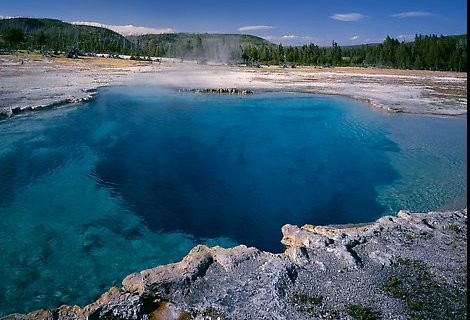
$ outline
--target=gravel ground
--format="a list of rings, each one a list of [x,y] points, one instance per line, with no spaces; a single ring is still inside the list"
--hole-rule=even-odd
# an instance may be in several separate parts
[[[134,83],[169,86],[177,88],[233,88],[263,91],[270,90],[296,91],[345,96],[367,102],[376,107],[393,112],[400,112],[447,115],[466,115],[467,105],[466,73],[359,68],[323,68],[307,67],[291,68],[269,67],[255,68],[215,65],[199,65],[194,62],[165,59],[160,63],[106,58],[86,57],[78,59],[50,58],[35,54],[18,54],[16,55],[0,55],[0,116],[7,117],[26,111],[71,103],[76,103],[91,98],[98,87]]]

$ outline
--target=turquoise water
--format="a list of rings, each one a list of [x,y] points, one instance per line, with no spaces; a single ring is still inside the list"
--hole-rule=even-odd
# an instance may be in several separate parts
[[[196,244],[231,246],[241,243],[279,252],[282,224],[326,224],[366,222],[401,209],[420,211],[462,207],[466,205],[467,179],[466,118],[447,118],[384,113],[348,99],[288,93],[267,93],[244,96],[211,95],[169,92],[152,88],[118,87],[103,89],[97,99],[81,106],[69,107],[23,116],[0,122],[0,299],[0,314],[59,306],[63,303],[85,305],[131,272],[179,260]]]

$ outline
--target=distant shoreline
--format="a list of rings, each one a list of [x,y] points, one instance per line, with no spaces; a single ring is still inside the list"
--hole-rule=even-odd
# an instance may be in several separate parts
[[[327,68],[311,67],[284,68],[276,66],[265,66],[260,68],[218,65],[211,64],[200,65],[193,61],[178,62],[174,59],[162,58],[162,63],[98,57],[84,57],[79,59],[47,58],[37,54],[18,53],[11,55],[0,55],[0,118],[7,118],[17,114],[71,103],[75,104],[91,99],[99,87],[137,83],[151,84],[190,89],[208,89],[235,88],[241,90],[264,91],[286,91],[345,96],[367,103],[371,106],[391,112],[453,116],[465,115],[467,111],[467,73],[459,72],[342,67]]]

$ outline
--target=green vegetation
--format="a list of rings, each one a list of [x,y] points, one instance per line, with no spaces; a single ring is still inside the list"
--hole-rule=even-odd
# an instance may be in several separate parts
[[[290,302],[293,304],[297,305],[300,310],[300,311],[309,316],[315,317],[318,316],[318,312],[320,311],[317,307],[322,304],[323,298],[322,296],[313,295],[309,295],[299,292],[295,294],[293,294],[290,298]]]
[[[202,315],[204,319],[212,319],[229,320],[230,318],[222,311],[214,307],[208,307],[203,310]]]
[[[75,47],[80,53],[95,53],[126,54],[131,55],[140,61],[144,57],[152,56],[161,57],[171,57],[185,59],[196,59],[203,63],[208,60],[219,60],[225,62],[235,62],[239,60],[241,47],[250,46],[273,45],[261,38],[249,35],[235,34],[194,34],[186,33],[143,35],[125,37],[115,32],[104,28],[71,24],[52,19],[16,18],[12,19],[0,19],[0,49],[21,49],[46,51],[50,50],[63,52],[68,51]],[[150,60],[146,58],[142,60]]]
[[[26,41],[24,33],[22,30],[12,27],[8,27],[6,28],[5,28],[2,35],[4,40],[11,48],[15,48],[19,46]]]
[[[449,224],[448,227],[448,229],[455,232],[456,233],[460,233],[461,231],[461,230],[457,225],[453,224]]]
[[[74,25],[57,20],[51,19],[17,18],[12,19],[4,19],[0,20],[0,49],[16,49],[65,51],[69,50],[75,46],[82,52],[91,53],[130,53],[135,49],[135,45],[127,39],[119,34],[107,29],[98,27]]]
[[[357,305],[348,305],[346,308],[346,313],[355,319],[360,320],[374,320],[379,319],[379,314],[368,307],[365,307]]]
[[[348,66],[360,66],[365,67],[369,66],[406,69],[446,70],[451,71],[467,71],[467,36],[439,36],[433,35],[427,36],[417,35],[413,42],[405,43],[388,37],[380,44],[358,46],[341,48],[335,41],[330,48],[322,48],[312,44],[294,47],[273,46],[260,48],[253,46],[242,48],[241,58],[247,63],[257,62],[265,64],[280,64],[287,63],[293,65]]]
[[[136,56],[132,55],[130,58],[130,60],[143,61],[152,61],[152,60],[148,55],[147,57],[141,56]]]
[[[237,62],[240,58],[241,47],[250,46],[256,47],[265,46],[271,46],[272,44],[261,38],[249,35],[235,34],[208,34],[177,33],[173,34],[152,34],[128,37],[137,47],[141,49],[144,55],[172,57],[177,58],[198,60],[201,64],[208,60],[217,60],[225,62]]]
[[[22,49],[48,51],[68,51],[75,47],[78,53],[96,53],[127,54],[136,57],[146,56],[171,57],[183,59],[194,59],[201,63],[211,60],[233,63],[242,62],[257,66],[261,64],[292,66],[301,65],[334,66],[370,66],[405,69],[414,69],[467,71],[467,36],[425,36],[417,35],[413,42],[405,43],[388,37],[380,44],[340,47],[334,40],[331,47],[320,47],[314,44],[299,46],[289,46],[275,45],[261,38],[249,35],[235,34],[198,34],[186,33],[142,35],[125,37],[108,29],[89,26],[75,25],[52,19],[15,18],[13,19],[0,19],[0,50],[13,50]]]
[[[409,313],[410,319],[466,319],[466,293],[450,286],[443,286],[438,283],[436,278],[430,273],[426,265],[421,260],[405,258],[399,261],[398,265],[383,285],[383,289],[387,295],[403,301]]]
[[[321,296],[317,296],[315,295],[311,296],[300,293],[298,293],[293,295],[292,295],[290,299],[292,303],[298,304],[309,305],[316,305],[321,303],[323,299],[323,297]]]

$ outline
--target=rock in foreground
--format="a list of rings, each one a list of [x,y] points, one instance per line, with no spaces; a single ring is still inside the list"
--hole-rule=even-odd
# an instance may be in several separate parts
[[[227,319],[466,319],[467,245],[467,210],[459,211],[412,214],[401,210],[396,217],[386,216],[371,224],[359,226],[324,227],[308,225],[301,227],[286,225],[282,228],[285,253],[274,254],[243,246],[226,249],[219,247],[196,246],[181,262],[157,267],[127,276],[123,281],[122,288],[113,287],[96,301],[84,308],[65,306],[50,311],[40,310],[25,315],[15,314],[2,319]]]

